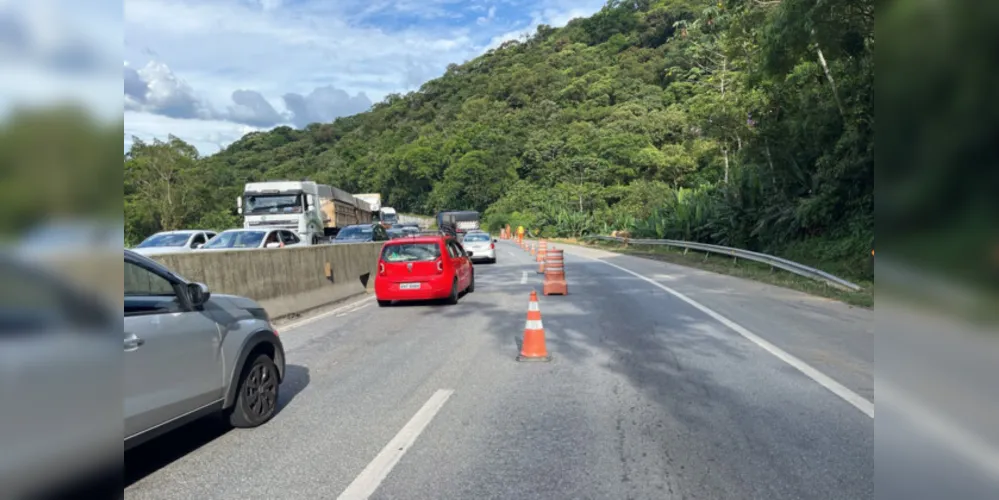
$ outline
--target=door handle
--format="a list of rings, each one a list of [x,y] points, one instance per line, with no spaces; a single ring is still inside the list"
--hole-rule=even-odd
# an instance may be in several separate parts
[[[145,340],[136,336],[134,333],[124,339],[124,350],[135,350],[144,344]]]

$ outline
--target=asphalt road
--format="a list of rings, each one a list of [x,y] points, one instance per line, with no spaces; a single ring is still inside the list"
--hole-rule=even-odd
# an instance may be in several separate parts
[[[423,304],[380,309],[369,298],[296,328],[281,328],[289,365],[279,413],[269,424],[254,430],[228,430],[209,419],[167,435],[126,454],[126,498],[240,498],[335,499],[345,491],[372,490],[376,499],[670,499],[857,499],[874,497],[874,419],[862,409],[873,404],[873,313],[834,302],[767,285],[589,249],[567,249],[568,296],[539,296],[551,363],[516,363],[531,289],[541,290],[541,278],[530,255],[502,241],[497,265],[476,265],[477,289],[455,306]],[[792,362],[806,365],[824,378],[804,373]]]

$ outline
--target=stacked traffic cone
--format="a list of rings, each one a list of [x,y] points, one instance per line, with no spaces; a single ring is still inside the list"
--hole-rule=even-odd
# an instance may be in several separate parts
[[[543,274],[545,270],[545,263],[547,251],[547,242],[543,239],[540,243],[540,247],[537,253],[536,259],[538,263],[538,273]]]
[[[518,361],[550,361],[551,357],[547,351],[545,339],[545,335],[536,291],[532,290],[530,295],[530,299],[520,355],[517,358]]]
[[[568,295],[568,290],[565,273],[563,251],[553,248],[546,252],[546,260],[544,269],[543,290],[545,296],[554,294],[563,295]]]

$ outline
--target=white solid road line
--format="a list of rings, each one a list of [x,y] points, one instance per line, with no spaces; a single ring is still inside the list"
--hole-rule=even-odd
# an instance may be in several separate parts
[[[426,403],[355,479],[338,497],[338,500],[364,500],[373,494],[406,452],[415,442],[417,438],[454,392],[450,389],[440,389],[434,393]]]
[[[874,403],[864,398],[808,364],[767,341],[726,317],[675,290],[647,277],[618,265],[593,257],[583,256],[612,267],[641,279],[667,292],[711,317],[799,371],[856,408],[869,417],[874,418]]]
[[[367,306],[374,300],[374,295],[360,300],[356,301],[326,312],[286,325],[279,325],[280,331],[285,332],[295,329],[322,318],[332,315],[340,316],[340,313],[349,313]]]
[[[363,304],[351,309],[336,314],[336,317],[343,317],[347,315],[355,312],[359,310],[363,309],[372,303],[369,301],[365,301]]]
[[[523,270],[521,279],[520,284],[527,284],[528,280],[528,272]]]

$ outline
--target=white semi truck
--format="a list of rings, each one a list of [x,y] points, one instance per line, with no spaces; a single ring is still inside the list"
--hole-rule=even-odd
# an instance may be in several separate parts
[[[242,197],[237,198],[237,209],[244,217],[244,228],[278,227],[295,231],[305,244],[317,244],[335,236],[340,229],[348,225],[372,221],[372,209],[368,203],[338,188],[309,181],[271,181],[246,183]]]
[[[370,207],[372,213],[377,214],[381,209],[381,195],[378,193],[365,193],[363,194],[355,194],[354,197],[364,201],[368,203]]]

